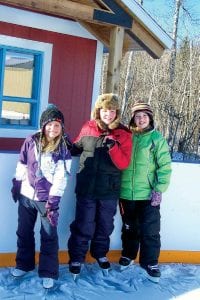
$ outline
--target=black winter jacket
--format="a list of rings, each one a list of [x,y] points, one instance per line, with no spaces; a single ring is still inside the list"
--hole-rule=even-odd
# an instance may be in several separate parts
[[[120,190],[121,170],[127,168],[130,162],[132,146],[131,133],[126,127],[120,124],[116,129],[105,131],[101,130],[97,125],[96,121],[93,120],[88,122],[83,126],[79,135],[75,140],[71,151],[72,155],[80,154],[80,163],[79,170],[77,174],[77,179],[75,191],[78,196],[91,197],[99,199],[118,199],[119,197]]]

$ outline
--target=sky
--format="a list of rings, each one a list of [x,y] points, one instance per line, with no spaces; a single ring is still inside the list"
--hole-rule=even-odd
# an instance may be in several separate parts
[[[186,36],[196,40],[196,39],[200,40],[200,0],[183,0],[184,5],[187,10],[190,14],[190,15],[194,20],[198,20],[198,22],[191,22],[190,19],[186,13],[183,13],[183,10],[181,10],[181,14],[180,29],[178,34],[179,42]],[[172,19],[174,8],[174,0],[143,0],[143,8],[157,21],[159,25],[161,25],[166,32],[171,35],[172,29],[173,19]]]
[[[118,264],[111,264],[111,269],[106,277],[96,263],[92,264],[85,264],[79,276],[75,282],[66,265],[60,265],[60,276],[53,288],[46,290],[42,287],[42,280],[37,275],[37,270],[28,273],[23,278],[17,279],[13,277],[10,273],[11,268],[0,268],[0,299],[19,300],[96,300],[173,300],[200,300],[200,265],[168,264],[163,264],[160,266],[162,274],[159,284],[149,281],[138,264],[132,265],[126,270],[120,271]]]

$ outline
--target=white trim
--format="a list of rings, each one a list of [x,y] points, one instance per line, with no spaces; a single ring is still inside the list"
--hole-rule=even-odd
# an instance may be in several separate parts
[[[60,18],[49,16],[43,14],[27,11],[22,9],[12,8],[4,5],[0,5],[0,21],[6,22],[10,23],[24,26],[34,28],[46,30],[59,33],[71,35],[91,39],[97,39],[92,35],[78,23],[74,21],[66,20]]]
[[[160,41],[166,48],[170,49],[172,46],[173,40],[150,15],[134,0],[120,0],[130,11],[131,9],[132,14],[136,16],[139,20],[143,22],[143,23]]]
[[[18,47],[32,50],[41,51],[43,52],[43,56],[42,77],[41,84],[40,109],[40,113],[46,108],[48,101],[49,94],[50,78],[51,70],[52,48],[52,44],[18,38],[8,36],[4,35],[0,35],[0,44],[14,47]],[[19,128],[21,129],[7,128],[0,128],[0,137],[13,138],[21,138],[28,137],[26,136],[35,132],[35,130],[25,129]]]
[[[98,41],[97,42],[96,59],[95,64],[94,79],[93,86],[93,90],[91,106],[91,112],[93,108],[97,98],[99,94],[100,88],[101,76],[101,72],[103,56],[103,48],[104,48],[102,43]]]

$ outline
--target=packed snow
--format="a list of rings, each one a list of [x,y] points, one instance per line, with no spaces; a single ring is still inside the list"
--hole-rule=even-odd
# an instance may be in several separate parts
[[[66,300],[124,300],[170,300],[174,299],[183,300],[200,300],[200,265],[172,264],[160,264],[162,275],[159,284],[149,281],[146,277],[143,271],[138,264],[134,264],[127,269],[122,271],[117,263],[113,263],[107,277],[98,266],[97,263],[88,263],[83,266],[80,276],[74,280],[68,269],[68,265],[60,265],[60,275],[59,280],[55,281],[54,287],[50,289],[46,290],[42,287],[42,281],[37,274],[37,270],[28,273],[23,278],[17,279],[10,274],[11,268],[0,268],[0,299],[31,300],[51,299]]]

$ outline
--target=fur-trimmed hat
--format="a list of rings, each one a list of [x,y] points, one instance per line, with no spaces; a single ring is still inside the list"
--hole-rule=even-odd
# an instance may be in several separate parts
[[[117,128],[120,122],[120,109],[118,96],[112,93],[107,93],[99,96],[96,101],[92,114],[92,118],[95,119],[98,125],[101,129],[107,129],[107,126],[110,130],[111,129]],[[116,117],[114,121],[110,124],[108,126],[101,120],[100,115],[100,109],[103,109],[101,108],[106,109],[116,110]]]
[[[43,129],[46,124],[53,121],[57,121],[61,123],[63,129],[64,125],[64,117],[61,111],[53,104],[49,104],[46,110],[44,110],[41,116],[40,121],[40,128]]]
[[[141,111],[147,113],[150,119],[150,124],[151,128],[154,128],[154,126],[153,111],[150,105],[146,103],[142,102],[136,102],[132,107],[131,111],[132,115],[132,116],[129,126],[130,128],[135,129],[136,127],[136,125],[134,119],[136,112],[140,112]]]

